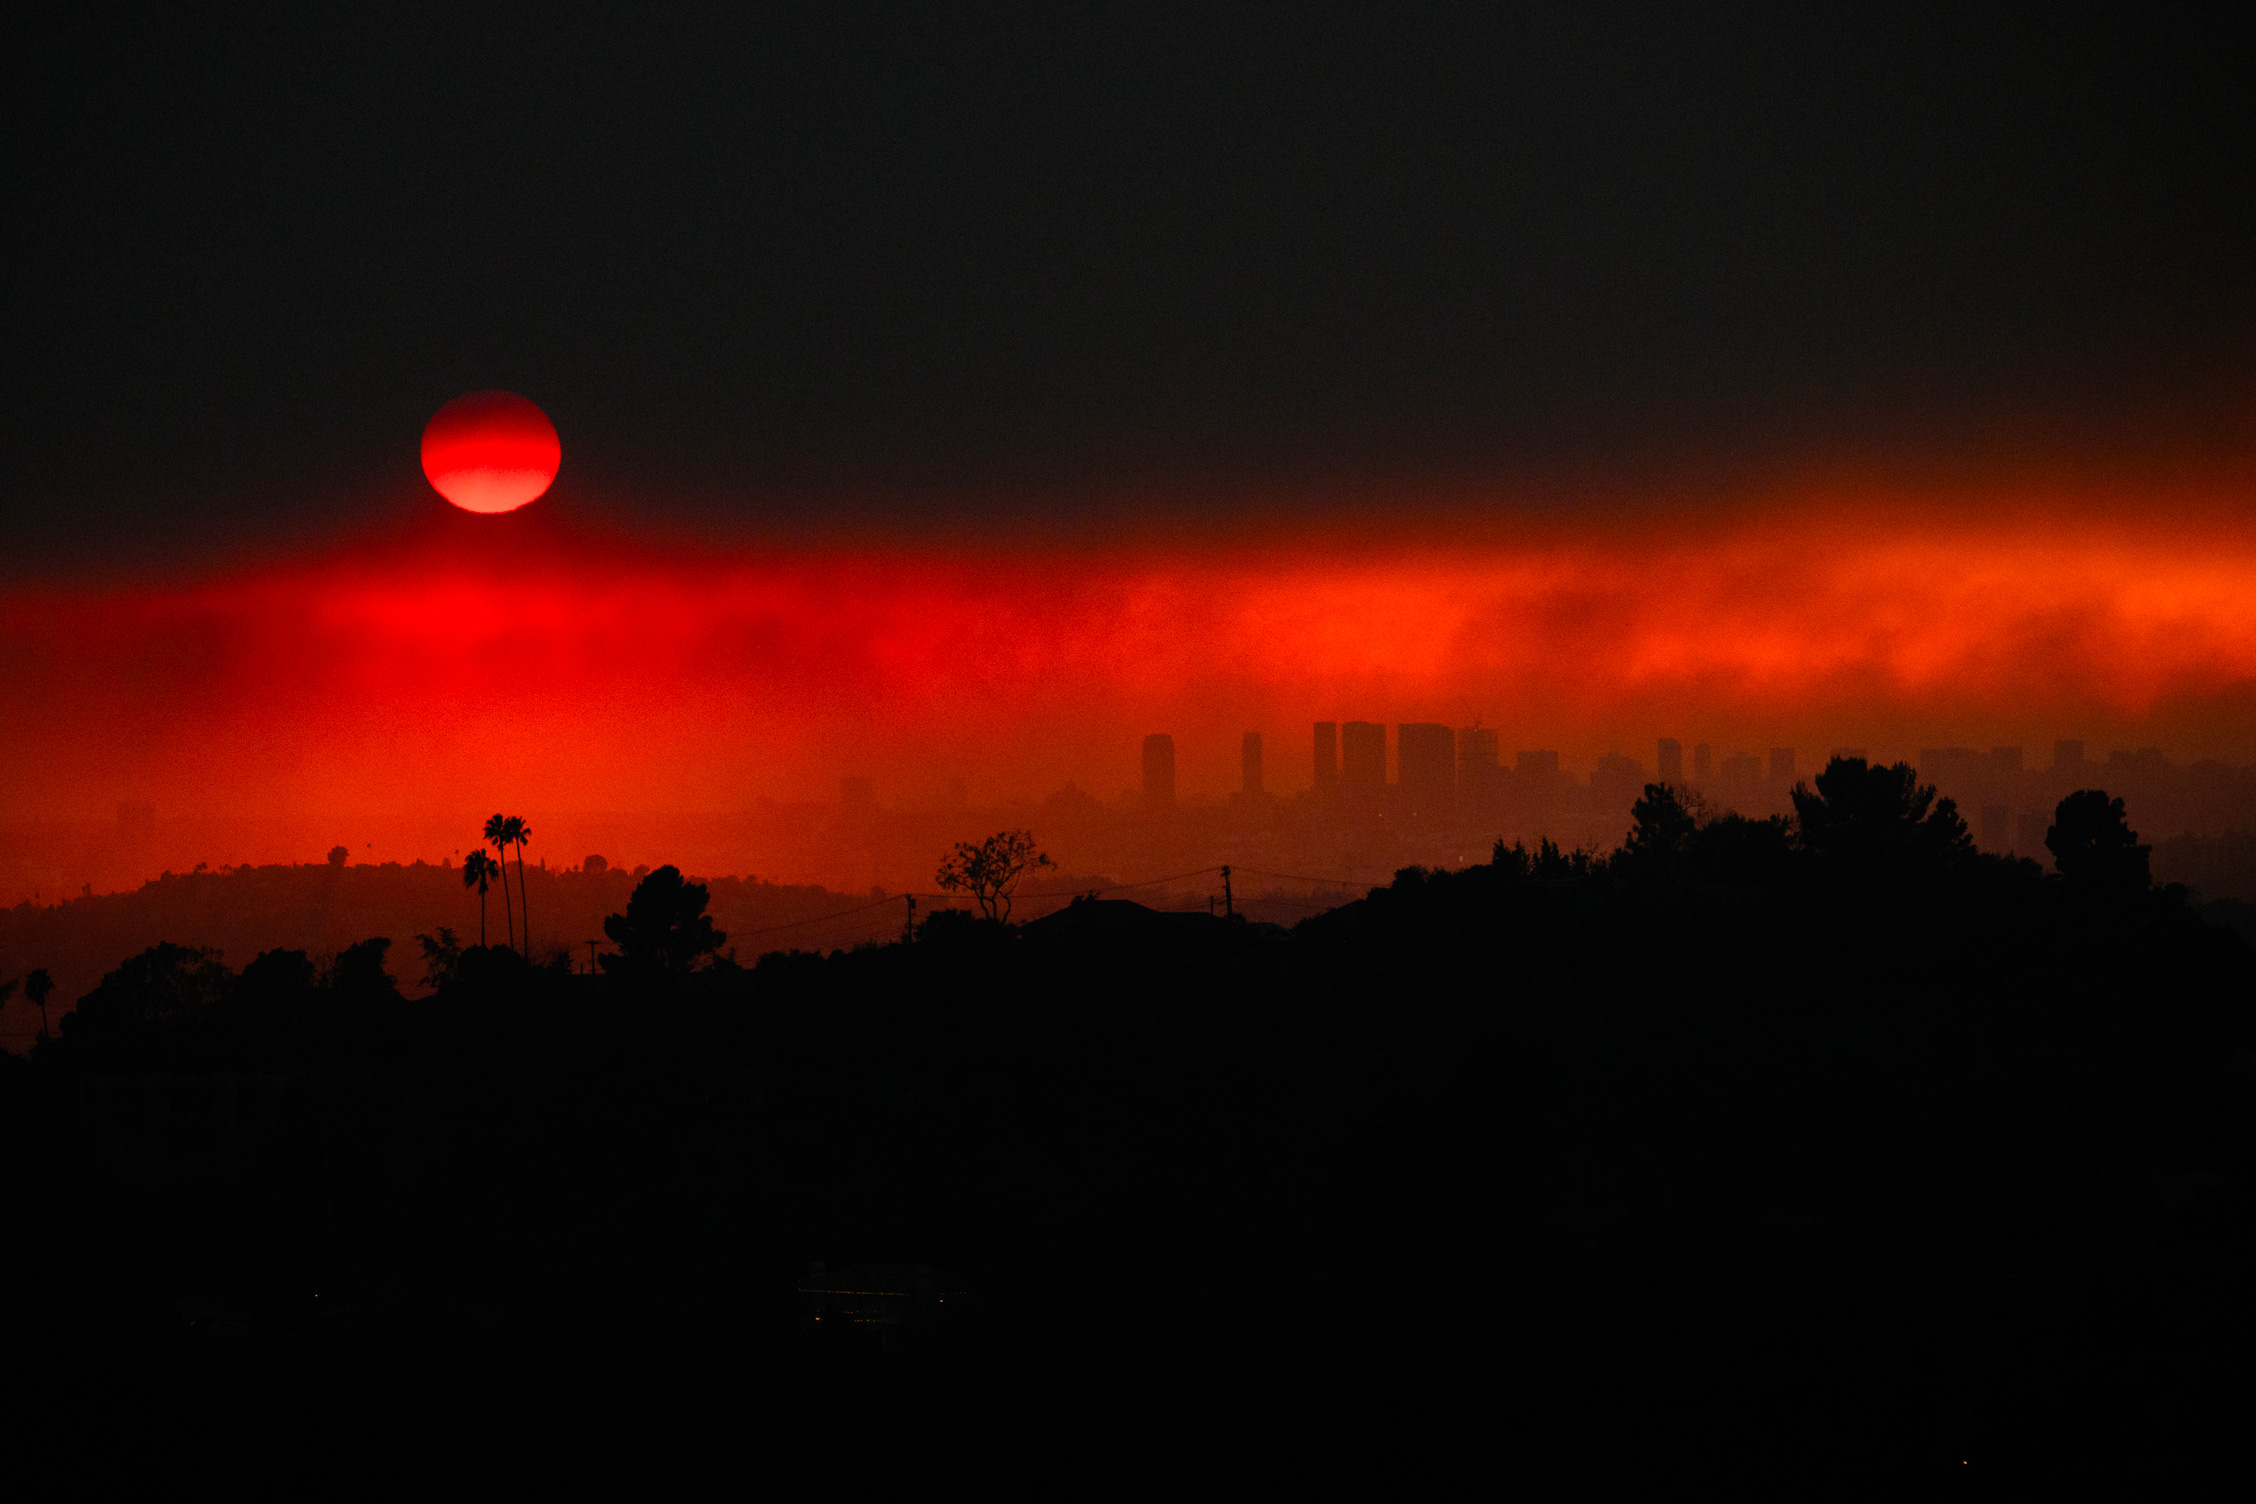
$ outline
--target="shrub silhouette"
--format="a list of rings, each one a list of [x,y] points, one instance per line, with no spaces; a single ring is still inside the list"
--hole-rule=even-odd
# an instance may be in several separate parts
[[[453,982],[464,950],[452,928],[440,926],[436,937],[426,933],[418,933],[416,937],[425,963],[424,986],[433,991],[442,990]]]

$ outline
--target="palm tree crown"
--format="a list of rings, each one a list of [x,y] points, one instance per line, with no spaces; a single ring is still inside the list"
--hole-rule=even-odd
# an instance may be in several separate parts
[[[501,875],[505,904],[505,921],[509,924],[510,942],[513,949],[516,944],[514,922],[512,918],[508,885],[506,880],[507,838],[505,833],[507,826],[506,818],[497,813],[486,822],[483,833],[485,842],[494,847],[501,860]]]
[[[53,990],[54,984],[46,968],[37,968],[30,972],[24,983],[27,998],[38,1008],[41,1018],[41,1037],[46,1037],[48,1032],[45,1006],[47,998]]]
[[[463,883],[466,888],[474,887],[480,896],[481,904],[480,947],[486,946],[486,900],[489,884],[497,869],[493,860],[480,848],[466,856],[463,871]]]

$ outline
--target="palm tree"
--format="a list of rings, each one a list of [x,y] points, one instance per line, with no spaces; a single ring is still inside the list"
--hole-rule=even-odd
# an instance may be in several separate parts
[[[508,886],[506,880],[507,842],[507,823],[504,816],[497,813],[486,822],[483,833],[485,842],[494,846],[501,859],[501,875],[505,902],[505,919],[510,927],[510,942],[513,949],[516,944],[514,922],[511,913]]]
[[[529,961],[531,957],[529,918],[529,898],[526,891],[522,851],[531,834],[530,827],[522,817],[510,816],[503,822],[503,839],[505,843],[513,843],[518,849],[519,899],[519,912],[527,915],[527,924],[524,933],[524,953]]]
[[[39,1010],[41,1018],[41,1036],[46,1038],[48,1031],[45,1002],[55,986],[46,968],[38,968],[30,972],[24,982],[25,995]]]
[[[495,862],[480,848],[466,856],[463,872],[464,887],[475,887],[481,899],[481,916],[480,947],[486,947],[486,898],[489,884],[496,871]]]

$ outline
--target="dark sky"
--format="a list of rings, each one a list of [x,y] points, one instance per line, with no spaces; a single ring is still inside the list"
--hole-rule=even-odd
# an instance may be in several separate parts
[[[1054,7],[904,21],[897,8],[809,7],[810,20],[534,7],[371,21],[304,6],[279,18],[97,24],[9,39],[4,423],[0,495],[25,558],[123,546],[163,552],[380,516],[418,485],[413,443],[429,411],[462,389],[506,385],[541,401],[565,435],[563,494],[665,515],[793,522],[1105,506],[1122,487],[1207,487],[1746,461],[1835,444],[1976,443],[2018,425],[2088,440],[2177,424],[2197,443],[2239,443],[2256,323],[2250,53],[2235,35],[2136,13],[1969,14],[1967,8],[1693,14],[1695,9],[1316,13]]]

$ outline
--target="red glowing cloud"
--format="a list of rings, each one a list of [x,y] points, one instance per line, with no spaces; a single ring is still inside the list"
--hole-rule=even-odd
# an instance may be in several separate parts
[[[2256,523],[2229,507],[2179,507],[2166,518],[2115,497],[2050,512],[1965,504],[1900,513],[1853,496],[1809,495],[1786,507],[1656,525],[1590,522],[1376,542],[1367,536],[1107,545],[749,547],[526,529],[504,558],[452,525],[381,544],[167,585],[0,589],[0,723],[47,729],[0,740],[0,821],[103,817],[125,798],[184,813],[368,812],[411,853],[414,822],[510,804],[554,822],[556,811],[742,811],[761,799],[832,799],[842,775],[875,776],[886,800],[932,797],[959,778],[977,799],[1040,799],[1070,778],[1108,797],[1135,784],[1142,735],[1173,733],[1186,795],[1218,795],[1234,785],[1241,734],[1266,734],[1273,790],[1305,786],[1312,720],[1439,721],[1497,727],[1505,749],[1556,748],[1574,768],[1613,748],[1647,757],[1659,735],[1735,748],[1860,746],[1893,758],[1932,744],[2047,746],[2057,736],[2245,762],[2256,749]]]
[[[488,390],[465,394],[445,404],[429,421],[421,440],[421,463],[432,486],[451,503],[466,511],[491,514],[509,512],[540,498],[552,483],[560,464],[560,439],[548,416],[533,402],[507,391]]]

